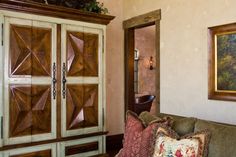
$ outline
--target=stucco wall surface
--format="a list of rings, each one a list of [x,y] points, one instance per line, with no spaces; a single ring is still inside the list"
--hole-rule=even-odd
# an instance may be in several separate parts
[[[207,28],[211,26],[219,25],[236,22],[236,13],[235,11],[236,1],[234,0],[157,0],[124,0],[124,19],[128,19],[134,16],[140,15],[154,10],[161,9],[162,14],[161,25],[161,49],[160,53],[161,61],[161,90],[161,112],[185,116],[192,116],[204,119],[235,124],[236,124],[236,102],[208,100],[208,59]]]
[[[109,9],[109,14],[115,16],[115,19],[111,21],[111,23],[107,26],[106,45],[106,101],[106,127],[110,135],[123,133],[124,127],[124,47],[124,39],[122,23],[123,21],[123,1],[121,0],[115,1],[117,0],[100,0],[98,1],[103,2],[105,7]]]

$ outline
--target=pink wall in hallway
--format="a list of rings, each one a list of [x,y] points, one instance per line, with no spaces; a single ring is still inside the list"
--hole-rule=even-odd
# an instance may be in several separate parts
[[[157,68],[155,62],[156,53],[155,46],[155,27],[154,25],[152,26],[146,27],[139,29],[135,29],[135,48],[139,50],[138,73],[138,94],[136,94],[136,96],[147,95],[155,95],[156,90],[155,87],[155,80],[156,82],[155,75],[155,69],[151,70],[149,68],[150,66],[149,62],[151,55],[153,58],[154,68]],[[156,104],[156,98],[152,104],[151,113],[156,113],[156,107],[155,102]]]

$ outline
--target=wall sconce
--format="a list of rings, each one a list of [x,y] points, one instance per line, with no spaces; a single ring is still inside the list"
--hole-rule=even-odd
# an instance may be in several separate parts
[[[135,49],[134,56],[134,60],[138,61],[140,56],[139,55],[139,50],[137,49]]]
[[[154,69],[153,64],[153,57],[151,55],[149,62],[149,69],[152,70]]]

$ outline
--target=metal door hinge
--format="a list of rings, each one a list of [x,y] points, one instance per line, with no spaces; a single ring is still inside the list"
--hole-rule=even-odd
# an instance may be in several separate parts
[[[1,28],[2,26],[1,30],[1,34],[2,38],[1,40],[3,41],[1,42],[3,47],[4,42],[3,44],[4,40],[3,42],[4,37],[3,33],[4,35],[3,31],[4,33],[3,29],[4,31],[4,27],[3,22]]]
[[[3,116],[1,116],[1,139],[3,139]]]
[[[102,118],[103,128],[105,125],[105,112],[104,114],[105,111],[103,107],[102,109]],[[104,128],[103,129],[104,131]]]
[[[104,45],[105,47],[104,42],[104,35],[102,35],[102,53],[104,53]]]

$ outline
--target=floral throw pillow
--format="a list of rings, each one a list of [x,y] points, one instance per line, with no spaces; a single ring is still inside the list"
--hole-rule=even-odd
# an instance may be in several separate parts
[[[197,156],[199,153],[199,149],[200,143],[199,139],[196,138],[188,139],[177,140],[166,135],[161,133],[162,134],[159,134],[157,138],[158,138],[155,148],[154,157],[197,157]]]
[[[159,127],[156,134],[156,139],[155,148],[154,152],[153,157],[204,157],[207,153],[208,144],[209,140],[209,135],[210,135],[208,131],[203,131],[192,134],[187,135],[181,138],[179,138],[177,134],[172,132],[174,131],[168,128]]]
[[[126,123],[124,137],[122,152],[121,150],[117,157],[151,157],[153,153],[154,149],[155,136],[155,132],[159,126],[159,122],[163,122],[163,120],[159,121],[154,121],[150,123],[146,128],[142,120],[138,118],[138,116],[134,113],[130,111],[128,111],[126,115]]]

